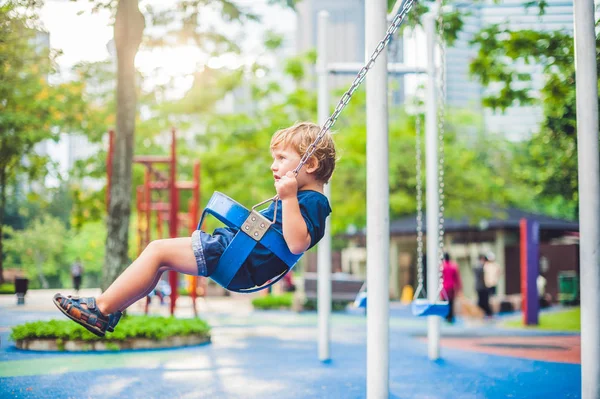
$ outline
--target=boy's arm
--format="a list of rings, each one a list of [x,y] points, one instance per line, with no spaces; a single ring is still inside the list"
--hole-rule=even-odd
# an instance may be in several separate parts
[[[295,196],[282,199],[282,228],[284,238],[289,249],[293,254],[298,255],[307,250],[311,242],[311,238],[305,221],[301,213],[297,197]]]
[[[293,254],[298,255],[307,250],[311,242],[311,238],[305,221],[300,211],[297,195],[298,189],[298,184],[295,175],[289,170],[279,181],[275,183],[278,195],[282,203],[282,227],[284,239],[289,249]]]

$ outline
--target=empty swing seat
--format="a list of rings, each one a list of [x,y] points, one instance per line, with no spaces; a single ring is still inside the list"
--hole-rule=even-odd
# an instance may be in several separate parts
[[[290,252],[281,232],[272,226],[272,222],[260,213],[254,210],[250,211],[242,205],[224,194],[219,192],[214,192],[202,214],[197,229],[200,230],[206,216],[210,214],[228,227],[238,230],[234,237],[221,256],[215,270],[210,278],[228,290],[246,293],[255,292],[266,288],[279,281],[286,273],[290,271],[302,255],[295,255]],[[283,261],[289,267],[286,271],[276,277],[269,283],[259,287],[244,289],[233,289],[229,288],[230,283],[257,243],[261,244]]]
[[[432,302],[426,299],[418,298],[412,301],[411,306],[411,310],[413,315],[418,316],[439,316],[444,317],[448,315],[449,309],[449,301],[444,301]]]
[[[354,307],[359,308],[366,308],[367,304],[367,293],[365,292],[359,292],[356,297],[354,303]]]

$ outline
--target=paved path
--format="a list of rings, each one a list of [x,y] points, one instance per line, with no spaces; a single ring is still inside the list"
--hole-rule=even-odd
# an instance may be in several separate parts
[[[366,394],[366,321],[361,314],[335,314],[332,318],[332,363],[324,364],[317,360],[316,313],[254,312],[245,297],[211,299],[200,304],[199,309],[212,326],[213,342],[207,345],[178,349],[95,354],[44,353],[20,351],[7,341],[10,326],[31,320],[65,317],[52,308],[50,292],[33,292],[25,306],[15,307],[13,298],[0,297],[0,397],[7,398],[342,398],[364,398]],[[405,307],[392,305],[390,324],[390,398],[580,398],[581,367],[571,355],[580,336],[571,334],[554,334],[500,329],[490,324],[461,323],[443,328],[442,360],[432,362],[427,359],[426,321],[409,316]],[[527,351],[548,351],[548,346],[571,348],[550,361],[528,358]],[[188,303],[181,301],[179,317],[188,317],[192,314]],[[503,344],[512,343],[511,352],[496,352]],[[152,312],[167,313],[167,307],[153,305]],[[524,342],[537,345],[523,349]],[[142,308],[134,305],[134,311]]]

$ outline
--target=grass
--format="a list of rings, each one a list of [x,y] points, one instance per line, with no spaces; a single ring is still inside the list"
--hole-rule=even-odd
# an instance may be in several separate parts
[[[573,308],[562,311],[540,313],[539,318],[539,326],[524,326],[521,319],[508,321],[503,326],[514,328],[530,328],[542,330],[580,332],[581,330],[580,308],[578,307]]]

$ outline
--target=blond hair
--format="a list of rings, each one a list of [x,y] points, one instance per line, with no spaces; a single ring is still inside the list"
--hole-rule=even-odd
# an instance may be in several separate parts
[[[271,150],[282,145],[284,147],[291,146],[302,156],[305,154],[309,146],[314,142],[321,130],[319,125],[309,122],[299,122],[290,127],[278,131],[273,134],[270,145]],[[314,174],[317,180],[327,183],[334,172],[336,160],[336,153],[334,141],[329,130],[322,138],[317,145],[312,157],[318,161],[318,167]]]

